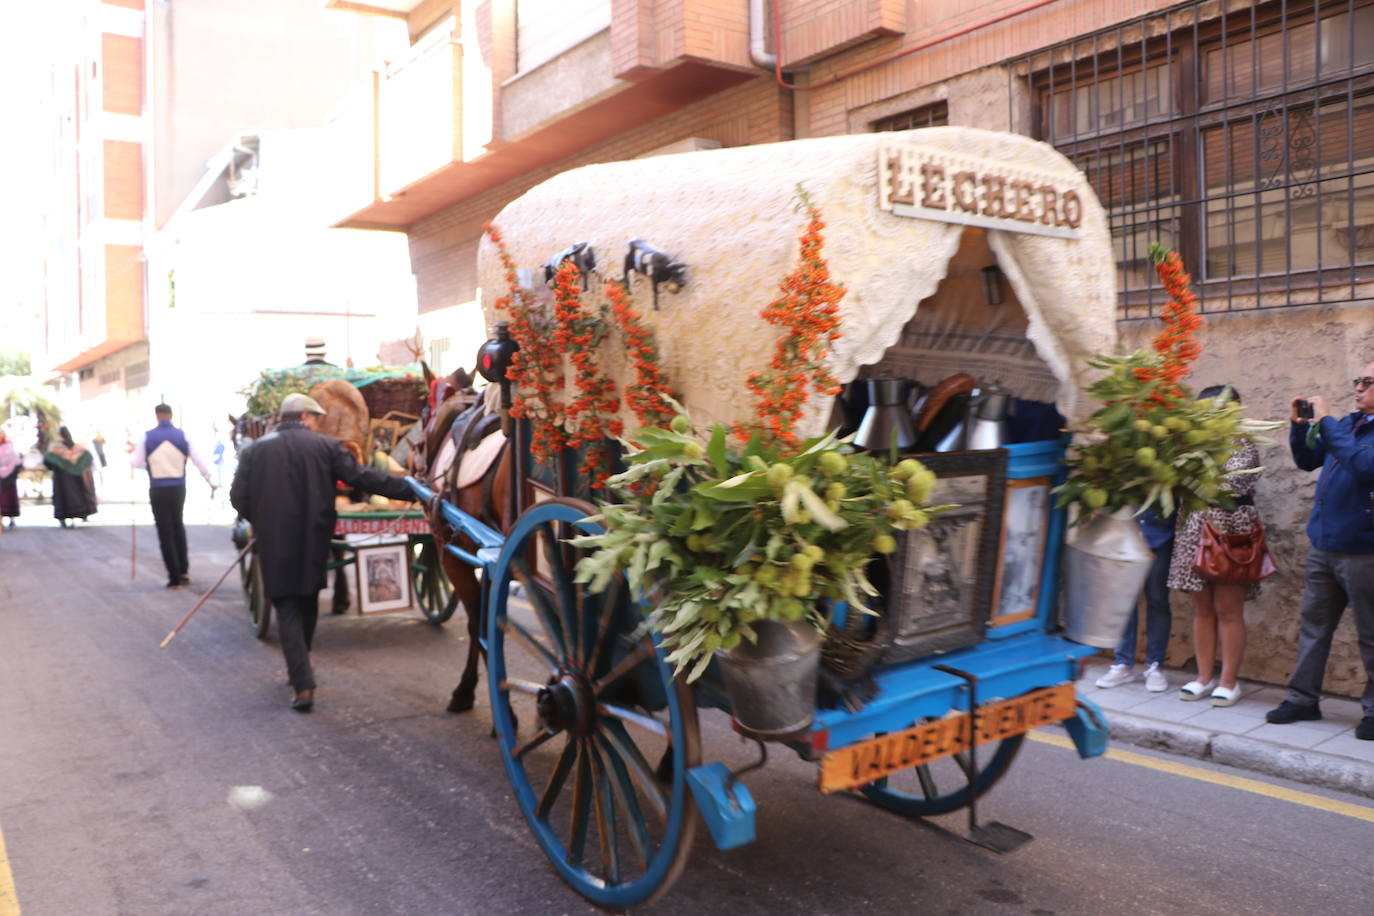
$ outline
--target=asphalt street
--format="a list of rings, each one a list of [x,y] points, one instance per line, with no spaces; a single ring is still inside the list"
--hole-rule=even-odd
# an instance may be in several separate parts
[[[66,530],[23,517],[19,531],[0,535],[0,916],[133,914],[561,914],[601,912],[568,889],[548,866],[515,805],[493,739],[485,681],[475,711],[458,716],[443,711],[466,652],[462,621],[436,628],[415,615],[321,618],[314,656],[320,682],[316,711],[294,714],[276,642],[254,639],[233,577],[165,650],[157,645],[199,596],[199,590],[167,591],[150,524],[138,528],[138,575],[131,581],[129,522]],[[702,828],[682,879],[650,912],[670,914],[846,913],[1021,914],[1368,914],[1374,894],[1374,807],[1369,800],[1148,751],[1082,762],[1050,728],[1027,743],[1007,777],[980,803],[980,814],[1034,834],[1034,842],[1001,857],[964,841],[965,813],[914,823],[848,797],[823,797],[815,790],[815,767],[782,750],[746,780],[759,805],[757,843],[721,853]],[[192,579],[206,588],[234,557],[226,527],[191,527]],[[703,715],[705,758],[742,766],[754,757],[717,712]]]

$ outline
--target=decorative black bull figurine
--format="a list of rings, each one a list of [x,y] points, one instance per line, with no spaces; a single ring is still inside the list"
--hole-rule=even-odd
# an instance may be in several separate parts
[[[584,291],[588,288],[588,278],[596,263],[594,251],[589,242],[579,242],[566,249],[547,261],[542,265],[545,284],[552,287],[555,275],[565,261],[571,260],[580,273],[582,281],[582,287]]]
[[[655,248],[639,238],[633,238],[628,244],[624,265],[624,282],[628,290],[630,283],[630,272],[642,273],[651,282],[653,291],[653,309],[658,310],[658,288],[660,283],[666,284],[669,292],[676,293],[686,284],[687,265],[674,259],[666,253]]]

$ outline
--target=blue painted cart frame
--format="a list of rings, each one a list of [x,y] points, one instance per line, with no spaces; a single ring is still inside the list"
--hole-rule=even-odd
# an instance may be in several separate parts
[[[701,762],[696,705],[730,707],[711,672],[693,690],[674,678],[654,637],[643,630],[640,610],[614,587],[605,595],[589,595],[574,579],[576,552],[565,543],[569,535],[598,532],[594,506],[562,496],[543,500],[520,514],[509,532],[501,533],[452,505],[415,479],[407,479],[415,493],[450,525],[456,538],[443,549],[481,572],[485,642],[494,724],[507,774],[532,832],[558,873],[581,894],[604,906],[627,907],[662,895],[684,867],[696,821],[690,810],[695,803],[717,844],[726,849],[753,840],[755,807],[747,788],[720,762]],[[1070,691],[1081,661],[1097,651],[1057,636],[1058,570],[1066,523],[1063,510],[1050,511],[1033,617],[988,629],[979,643],[939,655],[881,667],[873,674],[875,693],[861,709],[818,708],[813,725],[785,742],[812,761],[967,711],[976,689],[980,712],[1051,687]],[[968,806],[1009,768],[1027,728],[997,733],[998,746],[981,766],[963,767],[967,780],[942,792],[918,764],[918,790],[900,788],[883,776],[853,789],[882,807],[915,817],[936,814]],[[1008,446],[1007,480],[1064,479],[1063,442],[1044,442]],[[1106,722],[1099,709],[1080,699],[1059,717],[1083,758],[1106,751]],[[522,699],[537,709],[536,729],[522,741],[515,701]],[[642,736],[655,743],[652,757],[639,742]],[[523,674],[530,667],[542,669],[537,680]]]

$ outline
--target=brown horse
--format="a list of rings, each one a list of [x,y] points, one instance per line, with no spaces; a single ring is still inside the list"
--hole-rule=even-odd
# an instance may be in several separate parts
[[[498,531],[506,532],[513,520],[509,518],[510,469],[505,448],[478,481],[459,488],[457,482],[462,455],[496,429],[498,416],[487,411],[482,400],[470,387],[470,378],[460,370],[435,385],[435,407],[427,410],[422,447],[412,453],[411,471],[446,501]],[[468,623],[469,649],[463,674],[447,705],[447,711],[456,713],[472,709],[479,676],[479,659],[484,656],[481,639],[483,589],[474,568],[442,548],[451,542],[471,552],[476,549],[466,536],[453,530],[443,519],[436,506],[431,506],[426,516],[439,551],[441,565],[465,611]],[[452,452],[452,460],[441,464],[444,451]]]

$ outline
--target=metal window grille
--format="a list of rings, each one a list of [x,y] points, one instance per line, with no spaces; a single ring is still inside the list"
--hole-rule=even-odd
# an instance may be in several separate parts
[[[125,389],[132,390],[146,387],[149,381],[150,373],[150,362],[145,360],[129,364],[125,369]]]
[[[944,100],[874,121],[871,129],[876,132],[895,131],[948,125],[948,105]]]
[[[1012,63],[1012,79],[1029,79],[1035,136],[1051,143],[1083,169],[1107,211],[1119,268],[1122,319],[1155,316],[1166,299],[1146,255],[1150,241],[1179,249],[1193,277],[1204,313],[1367,300],[1374,277],[1374,3],[1369,0],[1286,0],[1237,7],[1196,0],[1037,52]]]

